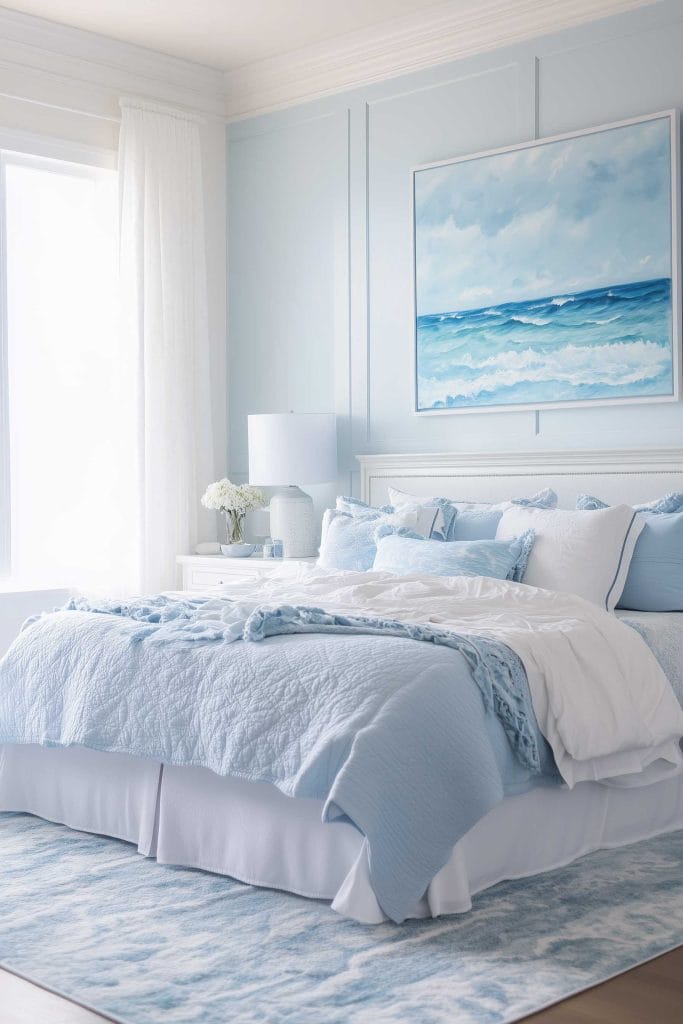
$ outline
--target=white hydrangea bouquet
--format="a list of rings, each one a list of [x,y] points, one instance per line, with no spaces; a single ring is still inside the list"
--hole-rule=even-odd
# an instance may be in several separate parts
[[[227,544],[240,544],[244,542],[244,518],[248,512],[264,506],[267,502],[266,496],[258,489],[247,484],[239,485],[234,484],[226,477],[209,485],[201,500],[202,505],[208,509],[222,512],[226,518]]]

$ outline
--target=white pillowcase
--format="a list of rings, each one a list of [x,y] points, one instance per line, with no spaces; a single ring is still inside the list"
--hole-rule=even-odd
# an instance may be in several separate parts
[[[504,512],[497,528],[496,540],[509,540],[529,529],[535,530],[536,539],[529,560],[523,583],[545,589],[574,593],[612,612],[623,591],[637,539],[644,526],[643,520],[628,506],[620,505],[600,510],[590,511],[551,510],[523,507],[511,507]]]

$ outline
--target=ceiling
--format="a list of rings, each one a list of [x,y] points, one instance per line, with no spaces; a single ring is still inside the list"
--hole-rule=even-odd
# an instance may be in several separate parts
[[[480,0],[362,0],[94,0],[6,0],[3,7],[73,27],[91,31],[225,71],[230,71],[261,60],[318,44],[330,39],[383,24],[387,25],[429,10],[462,8],[463,14],[476,12]]]

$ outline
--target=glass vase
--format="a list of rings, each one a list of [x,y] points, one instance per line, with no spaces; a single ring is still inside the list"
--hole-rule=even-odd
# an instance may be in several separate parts
[[[245,516],[232,511],[225,511],[227,543],[228,545],[244,543],[245,539],[244,530],[244,522]]]

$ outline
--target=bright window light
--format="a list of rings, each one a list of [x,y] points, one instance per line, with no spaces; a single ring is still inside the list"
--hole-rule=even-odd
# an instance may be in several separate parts
[[[65,585],[89,588],[126,586],[135,566],[134,373],[117,342],[117,177],[114,171],[51,160],[4,155],[7,377],[9,400],[9,453],[11,525],[11,581],[23,587]]]

